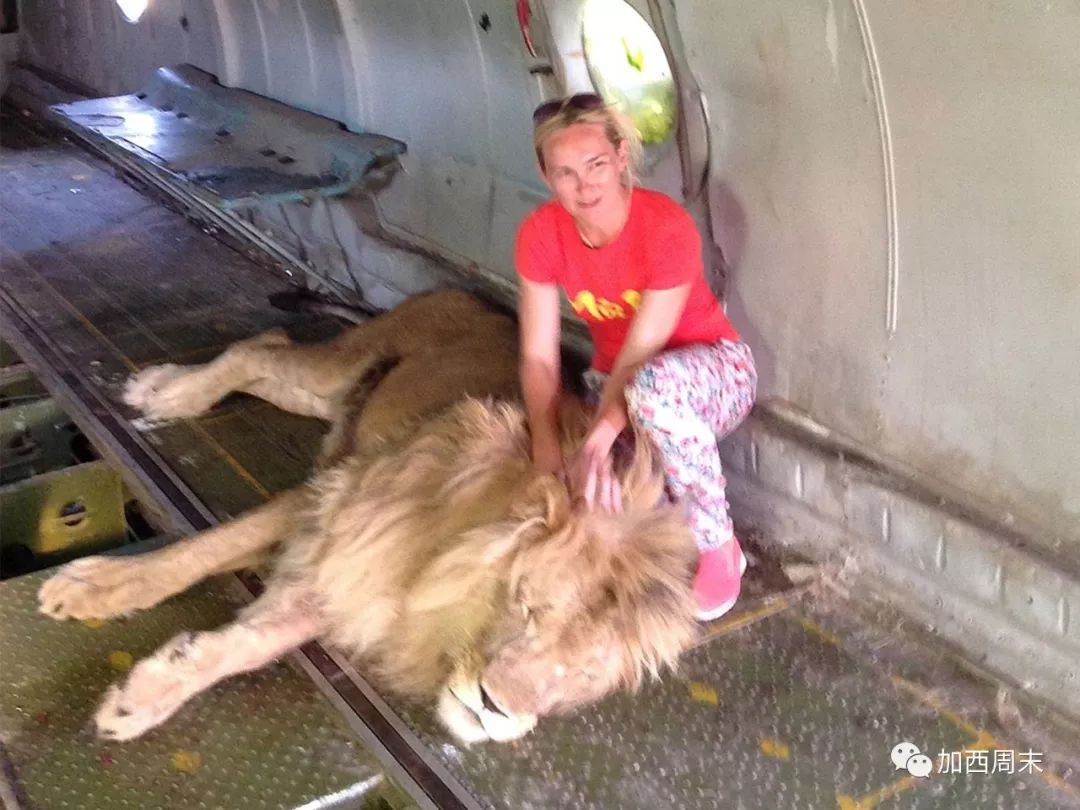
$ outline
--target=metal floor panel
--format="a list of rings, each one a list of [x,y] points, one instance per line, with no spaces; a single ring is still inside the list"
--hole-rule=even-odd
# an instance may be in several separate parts
[[[385,778],[381,764],[359,744],[343,719],[295,668],[279,663],[219,685],[184,708],[172,722],[138,740],[122,744],[100,741],[92,731],[92,713],[108,685],[122,677],[130,666],[182,630],[210,629],[229,620],[240,603],[223,582],[205,584],[152,610],[124,621],[55,622],[36,612],[36,592],[46,574],[32,574],[0,584],[0,690],[0,739],[28,808],[131,808],[137,810],[193,808],[298,808],[360,785],[369,786],[365,796],[354,795],[355,808],[406,808],[414,805]]]
[[[906,642],[874,635],[843,600],[819,593],[742,602],[737,612],[709,629],[712,639],[686,656],[679,673],[571,716],[547,720],[523,741],[507,745],[456,746],[434,723],[429,711],[395,705],[384,725],[420,742],[416,755],[466,789],[465,802],[493,808],[840,808],[1080,808],[1080,795],[1068,751],[1043,748],[1042,773],[912,777],[895,769],[888,754],[895,744],[909,739],[929,754],[970,749],[1027,749],[1028,738],[996,726],[991,700],[952,671],[916,663],[927,655]],[[230,340],[275,325],[304,325],[264,306],[264,296],[280,283],[180,218],[151,204],[75,150],[45,141],[32,153],[0,150],[0,183],[15,191],[0,199],[5,231],[3,290],[64,355],[65,361],[113,406],[106,419],[124,414],[115,394],[128,371],[168,358],[189,362],[212,355]],[[270,415],[266,405],[236,397],[202,418],[169,425],[143,434],[177,477],[219,518],[238,513],[302,477],[321,428],[308,420]],[[269,674],[227,681],[193,702],[154,735],[181,740],[218,711],[233,711],[223,723],[259,728],[263,720],[222,706],[244,706],[245,690]],[[66,667],[48,667],[56,701],[70,701],[81,688],[76,660],[102,669],[99,649],[81,648]],[[177,599],[134,621],[197,623],[195,604],[207,599],[224,611],[212,587]],[[83,767],[92,767],[95,742],[73,722],[56,732]],[[214,793],[227,787],[207,782],[200,806],[234,807]],[[27,581],[14,606],[30,621],[32,584]],[[108,647],[143,654],[123,645],[129,625],[118,625]],[[68,177],[80,174],[79,194],[70,195]]]
[[[143,90],[136,94],[90,99],[57,105],[51,109],[62,123],[144,159],[174,179],[188,184],[206,200],[226,210],[341,195],[361,186],[369,169],[387,164],[405,151],[404,143],[381,135],[347,133],[338,123],[241,90],[222,87],[208,74],[189,65],[158,69]]]
[[[922,782],[895,770],[888,753],[897,742],[913,741],[936,761],[939,753],[981,747],[1006,749],[1007,745],[983,730],[930,709],[884,671],[855,658],[807,617],[805,608],[777,613],[708,643],[683,658],[679,674],[646,686],[639,695],[619,695],[588,711],[549,721],[514,746],[478,746],[464,750],[450,745],[425,716],[404,715],[461,779],[495,808],[741,808],[837,808],[845,810],[878,807],[961,808],[1077,807],[1075,796],[1058,795],[1037,775],[939,775]]]

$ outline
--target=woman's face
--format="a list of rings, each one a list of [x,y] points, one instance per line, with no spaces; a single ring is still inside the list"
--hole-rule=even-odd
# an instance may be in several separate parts
[[[578,221],[602,221],[623,204],[622,181],[627,165],[625,143],[616,148],[608,139],[601,124],[577,123],[555,133],[543,143],[545,179],[560,204]]]

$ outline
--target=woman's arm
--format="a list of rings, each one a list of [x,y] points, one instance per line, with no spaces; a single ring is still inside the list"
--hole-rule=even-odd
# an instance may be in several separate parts
[[[662,350],[677,326],[689,295],[690,285],[686,284],[669,289],[645,291],[624,344],[602,390],[596,416],[584,443],[571,465],[571,479],[575,490],[591,508],[597,498],[606,509],[615,510],[621,508],[621,497],[609,465],[609,454],[616,437],[629,424],[624,395],[625,387],[637,369]]]
[[[561,393],[560,316],[558,285],[534,282],[522,277],[519,281],[520,352],[519,371],[531,434],[533,463],[539,471],[560,475],[564,468],[559,438],[559,402]]]

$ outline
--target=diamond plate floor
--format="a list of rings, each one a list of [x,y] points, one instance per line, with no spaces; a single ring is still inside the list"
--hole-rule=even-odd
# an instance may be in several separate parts
[[[223,582],[209,583],[130,620],[103,622],[54,622],[36,612],[36,591],[46,574],[32,574],[0,585],[0,689],[0,738],[28,807],[42,808],[298,808],[361,784],[373,786],[353,805],[370,809],[413,807],[408,798],[385,779],[381,765],[356,739],[342,718],[301,673],[283,662],[215,687],[203,699],[185,708],[181,719],[128,744],[98,741],[89,721],[104,690],[139,660],[182,629],[210,629],[230,619],[239,603]]]
[[[895,768],[888,755],[895,744],[912,740],[937,763],[940,752],[1005,749],[1015,745],[935,704],[933,692],[845,650],[846,643],[817,623],[834,619],[803,604],[727,633],[685,657],[678,674],[647,686],[639,695],[620,695],[587,712],[555,720],[513,746],[460,749],[448,745],[426,717],[407,716],[424,738],[480,795],[489,796],[497,807],[652,808],[835,808],[853,810],[878,807],[947,808],[1077,807],[1076,791],[1047,774],[938,774],[920,781]],[[975,718],[989,725],[990,718],[975,711]]]
[[[735,615],[709,629],[710,640],[686,657],[681,671],[632,695],[618,696],[586,712],[548,721],[526,739],[511,745],[456,746],[435,726],[428,711],[396,706],[398,716],[423,742],[428,756],[441,763],[469,790],[478,805],[495,808],[747,808],[1078,808],[1077,749],[1032,740],[1030,722],[1020,731],[1000,724],[993,710],[993,689],[959,676],[941,651],[928,650],[858,619],[852,604],[817,590],[803,596],[778,596],[746,601]],[[262,270],[118,181],[90,157],[64,144],[26,136],[0,150],[0,180],[9,191],[0,201],[3,218],[3,290],[29,312],[81,373],[114,401],[120,382],[132,370],[166,358],[188,362],[213,355],[231,340],[282,322],[294,333],[323,334],[329,324],[292,320],[265,307],[264,295],[280,286]],[[320,433],[320,426],[238,397],[202,419],[179,423],[146,434],[162,457],[218,517],[236,514],[303,478]],[[939,752],[1039,750],[1042,772],[911,776],[889,762],[893,745],[911,740],[936,761]],[[128,626],[75,629],[61,667],[41,656],[53,701],[66,706],[80,692],[79,665],[108,673],[101,656],[108,648],[143,653],[124,646]],[[210,696],[193,701],[161,732],[180,741],[214,716],[233,733],[262,729],[267,721],[242,710],[252,685],[270,673],[221,683]],[[93,742],[82,729],[83,715],[51,730],[74,768],[101,768]],[[179,626],[199,622],[198,600],[226,609],[212,589],[183,597],[147,614],[148,627],[165,615]],[[172,807],[247,807],[226,785],[207,781]],[[31,582],[16,581],[23,590],[11,596],[11,609],[32,623]],[[144,779],[163,778],[170,765],[142,758]],[[116,634],[100,648],[79,647],[103,632]],[[19,648],[38,644],[38,630],[24,631]],[[234,756],[256,756],[237,745]],[[313,762],[296,753],[303,769]]]

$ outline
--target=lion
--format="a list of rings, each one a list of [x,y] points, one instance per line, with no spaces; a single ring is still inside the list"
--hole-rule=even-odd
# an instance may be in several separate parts
[[[230,522],[144,555],[87,557],[62,567],[39,589],[40,610],[53,618],[105,619],[149,608],[209,576],[273,561],[264,591],[233,623],[209,632],[179,634],[133,668],[124,681],[109,688],[95,716],[98,734],[106,739],[129,740],[164,722],[189,699],[223,678],[261,667],[308,641],[317,639],[342,651],[380,686],[406,699],[434,703],[439,720],[462,742],[512,740],[530,731],[540,717],[581,707],[670,667],[697,635],[689,584],[697,552],[683,513],[665,498],[663,477],[645,440],[639,441],[620,471],[624,511],[614,515],[573,504],[564,483],[531,467],[527,422],[517,389],[516,322],[460,290],[427,293],[321,344],[294,345],[280,329],[233,345],[205,366],[150,366],[128,380],[126,402],[155,420],[197,416],[234,391],[250,393],[291,411],[331,422],[311,480]],[[590,413],[581,401],[568,394],[561,403],[564,447],[569,453],[584,436]]]

